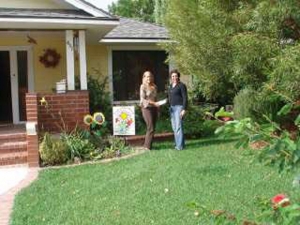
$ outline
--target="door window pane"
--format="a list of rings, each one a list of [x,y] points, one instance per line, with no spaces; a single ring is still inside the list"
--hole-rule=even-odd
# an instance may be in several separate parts
[[[0,108],[1,106],[0,115],[0,123],[11,123],[12,121],[12,110],[11,91],[10,70],[10,62],[9,51],[0,51],[0,81],[1,85],[0,92]]]
[[[28,66],[27,51],[18,51],[17,54],[18,75],[18,81],[19,89],[18,87],[19,101],[19,109],[20,121],[26,121],[26,99],[25,101],[26,94],[28,91]]]

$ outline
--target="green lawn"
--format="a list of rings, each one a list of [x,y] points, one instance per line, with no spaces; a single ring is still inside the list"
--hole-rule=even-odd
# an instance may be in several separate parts
[[[286,174],[282,177],[272,168],[266,167],[252,161],[250,156],[245,156],[242,150],[236,150],[233,146],[233,142],[211,139],[188,141],[186,151],[176,151],[171,149],[172,143],[155,144],[156,150],[132,158],[104,164],[85,165],[71,168],[43,170],[40,174],[39,179],[29,187],[19,193],[16,199],[11,221],[13,225],[36,225],[47,224],[58,225],[62,224],[71,225],[149,225],[153,224],[160,225],[187,225],[198,224],[199,218],[194,216],[194,211],[186,205],[194,201],[211,209],[225,209],[235,214],[251,218],[257,211],[255,203],[257,197],[269,198],[276,194],[283,192],[289,195],[292,200],[300,200],[299,191],[292,188],[293,174]]]

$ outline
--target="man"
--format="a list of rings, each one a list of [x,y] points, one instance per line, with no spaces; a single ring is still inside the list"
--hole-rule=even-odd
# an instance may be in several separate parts
[[[169,100],[170,106],[170,114],[173,132],[174,132],[175,144],[175,149],[178,150],[182,150],[185,146],[184,134],[183,129],[183,119],[186,113],[188,100],[187,91],[186,85],[180,81],[180,73],[177,69],[170,71],[171,83],[168,93]]]

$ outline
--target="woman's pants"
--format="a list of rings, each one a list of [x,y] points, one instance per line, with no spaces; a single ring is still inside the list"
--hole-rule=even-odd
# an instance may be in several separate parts
[[[150,149],[152,148],[153,137],[154,137],[155,126],[157,119],[158,112],[156,107],[149,107],[145,108],[142,108],[142,114],[146,124],[147,129],[146,132],[145,138],[144,147]]]
[[[180,116],[181,111],[183,110],[183,106],[179,105],[175,105],[177,106],[171,106],[170,109],[170,113],[172,128],[174,133],[175,143],[175,147],[177,150],[181,150],[184,148],[185,144],[183,129],[183,122]]]

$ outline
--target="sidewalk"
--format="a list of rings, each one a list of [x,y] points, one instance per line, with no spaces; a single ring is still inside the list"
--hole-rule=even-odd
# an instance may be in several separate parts
[[[15,195],[23,188],[29,185],[33,181],[37,178],[39,168],[29,168],[23,165],[21,166],[0,167],[0,225],[9,225],[9,219],[12,209]]]

